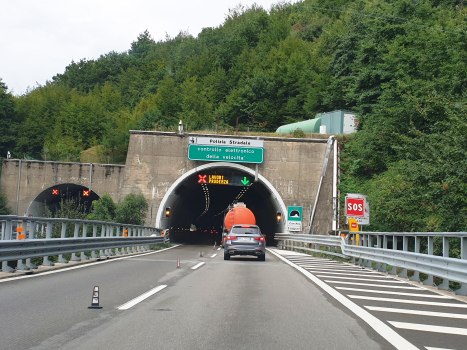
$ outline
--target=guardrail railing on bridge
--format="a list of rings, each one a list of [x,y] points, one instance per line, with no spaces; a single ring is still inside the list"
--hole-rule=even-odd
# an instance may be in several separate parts
[[[413,275],[408,279],[420,282],[420,273],[426,274],[427,278],[422,283],[428,285],[434,285],[434,276],[442,278],[443,282],[436,287],[440,289],[449,290],[449,281],[454,281],[463,284],[455,293],[461,295],[467,295],[467,232],[445,232],[441,233],[431,232],[402,233],[388,232],[362,232],[336,231],[335,234],[344,234],[325,236],[301,234],[276,233],[275,237],[279,240],[279,248],[296,249],[338,256],[351,259],[350,262],[366,267],[396,275],[399,267],[398,277],[408,278],[407,270],[413,270]],[[453,237],[460,250],[455,252],[458,257],[451,257],[450,241]],[[441,256],[434,254],[434,240],[441,246]],[[387,272],[387,265],[392,266],[391,270]],[[421,252],[422,245],[426,252]]]
[[[8,261],[17,261],[16,270],[27,270],[37,267],[31,262],[31,258],[43,257],[42,265],[50,266],[55,264],[49,260],[49,256],[58,255],[58,263],[68,263],[63,254],[72,253],[71,260],[77,261],[90,259],[84,252],[91,252],[91,258],[105,258],[109,256],[126,254],[147,251],[152,244],[165,243],[167,237],[159,229],[143,226],[87,220],[78,220],[59,218],[21,217],[10,215],[0,215],[1,230],[0,235],[0,251],[1,271],[6,272],[11,272],[15,270],[8,265]],[[26,258],[26,264],[22,260]]]

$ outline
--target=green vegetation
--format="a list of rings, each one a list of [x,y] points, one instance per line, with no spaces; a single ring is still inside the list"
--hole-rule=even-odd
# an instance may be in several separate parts
[[[6,196],[1,193],[0,194],[0,215],[9,215],[11,214],[11,210],[8,206],[8,202]]]
[[[242,131],[248,127],[251,132],[272,132],[280,125],[315,117],[317,113],[340,109],[351,110],[359,114],[359,132],[353,137],[343,139],[341,193],[358,192],[367,194],[371,203],[372,223],[369,230],[408,231],[467,231],[467,104],[467,12],[463,1],[453,0],[306,0],[293,5],[280,3],[267,11],[258,6],[233,8],[218,28],[206,28],[195,38],[184,32],[156,43],[147,31],[138,36],[126,53],[109,52],[96,59],[73,62],[43,86],[37,86],[18,98],[9,94],[5,83],[0,82],[0,155],[4,156],[9,149],[15,157],[29,156],[37,159],[86,161],[123,162],[127,151],[130,129],[175,131],[181,118],[188,130],[214,130],[219,116],[221,130],[232,133],[238,120]],[[95,207],[95,215],[108,219],[112,209]],[[115,210],[115,217],[138,221],[138,216],[132,217],[118,211],[120,203]]]
[[[146,215],[148,208],[148,203],[142,194],[137,195],[133,193],[131,193],[122,200],[118,204],[114,203],[110,196],[108,194],[104,194],[99,200],[93,201],[92,212],[88,215],[88,219],[93,220],[104,221],[137,225],[144,225]]]

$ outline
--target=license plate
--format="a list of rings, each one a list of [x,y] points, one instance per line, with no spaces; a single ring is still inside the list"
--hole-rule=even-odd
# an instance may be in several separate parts
[[[242,241],[252,241],[253,239],[254,238],[246,237],[239,237],[239,240]]]

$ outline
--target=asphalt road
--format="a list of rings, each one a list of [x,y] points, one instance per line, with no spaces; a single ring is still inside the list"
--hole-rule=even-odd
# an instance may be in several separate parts
[[[297,271],[269,252],[265,263],[254,258],[238,257],[224,262],[222,252],[205,246],[181,246],[170,250],[92,265],[72,270],[29,278],[0,282],[0,346],[1,350],[20,349],[259,349],[366,349],[394,349],[391,345],[370,327]],[[168,286],[126,310],[116,309],[129,301],[159,286]],[[93,286],[100,286],[100,309],[89,309]],[[177,269],[177,258],[182,264]],[[191,268],[205,262],[195,270]]]

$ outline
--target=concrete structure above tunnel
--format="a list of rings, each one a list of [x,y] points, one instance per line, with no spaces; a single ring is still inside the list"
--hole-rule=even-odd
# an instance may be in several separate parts
[[[3,165],[0,189],[7,197],[14,214],[27,215],[32,203],[43,192],[58,184],[73,184],[91,188],[98,197],[107,192],[116,203],[130,193],[143,194],[150,204],[145,225],[165,227],[164,217],[165,206],[187,208],[192,197],[197,207],[189,207],[193,211],[201,214],[205,208],[197,192],[200,188],[192,187],[187,181],[190,176],[209,169],[216,172],[233,171],[238,175],[244,174],[251,176],[258,170],[259,181],[251,186],[245,196],[250,200],[245,200],[246,206],[253,209],[260,227],[266,225],[267,231],[279,232],[285,230],[284,226],[275,224],[275,210],[280,211],[286,219],[286,206],[303,206],[303,228],[307,228],[311,209],[314,205],[322,173],[327,144],[326,140],[300,139],[290,139],[270,137],[233,136],[201,134],[182,134],[166,132],[131,131],[128,153],[125,165],[113,165],[15,160],[11,159],[3,161]],[[260,139],[264,141],[264,164],[250,164],[194,161],[188,159],[188,140],[190,136],[253,139]],[[326,174],[323,182],[312,226],[312,233],[327,234],[330,229],[333,217],[332,202],[332,153]],[[209,189],[219,202],[230,196],[229,203],[235,196],[235,191],[242,189],[213,187]],[[185,215],[180,221],[186,226],[193,220]],[[212,208],[212,214],[226,208]],[[177,196],[186,202],[181,204],[176,202]],[[191,214],[195,221],[200,216]],[[182,215],[173,211],[171,215]]]
[[[196,134],[183,134],[163,132],[139,131],[131,131],[123,183],[120,195],[124,196],[132,192],[143,193],[149,202],[148,224],[164,226],[165,204],[169,198],[190,174],[195,174],[201,170],[221,168],[220,162],[188,161],[188,138],[192,136],[201,137],[222,137],[226,138],[259,139],[264,140],[264,164],[253,164],[229,163],[228,167],[252,174],[258,169],[260,181],[271,194],[271,201],[276,201],[276,208],[281,209],[283,217],[287,215],[286,206],[303,206],[303,228],[307,227],[311,209],[314,205],[322,173],[327,144],[327,140],[294,139],[259,137]],[[331,153],[326,174],[323,182],[313,224],[313,233],[327,234],[331,227],[333,215],[332,204],[332,170],[333,162]],[[278,225],[276,233],[285,227]],[[200,212],[205,208],[199,208]],[[275,214],[271,220],[275,220]]]

